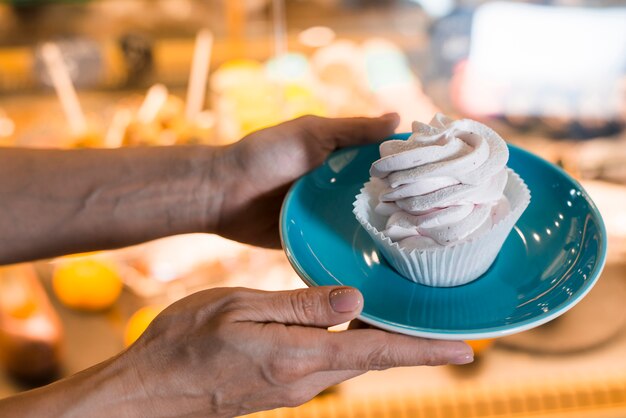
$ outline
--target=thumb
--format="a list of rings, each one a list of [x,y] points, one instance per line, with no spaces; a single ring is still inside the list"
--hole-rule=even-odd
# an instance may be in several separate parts
[[[254,301],[248,301],[250,309],[246,309],[241,312],[242,320],[258,322],[273,322],[294,325],[299,325],[325,328],[343,323],[354,319],[361,311],[363,307],[363,298],[360,292],[356,289],[348,287],[334,287],[318,287],[277,292],[260,292]]]
[[[393,134],[400,122],[400,116],[396,113],[389,113],[377,118],[356,117],[350,118],[331,118],[307,117],[295,120],[293,123],[302,123],[301,128],[326,148],[333,149],[356,145],[379,142]]]

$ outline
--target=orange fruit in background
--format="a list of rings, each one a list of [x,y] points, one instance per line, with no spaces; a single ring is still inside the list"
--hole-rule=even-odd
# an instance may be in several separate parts
[[[52,283],[54,292],[60,302],[70,308],[88,311],[99,311],[108,308],[114,304],[120,295],[123,285],[118,271],[114,264],[100,260],[85,258],[64,260],[55,270]]]
[[[159,306],[146,306],[135,312],[130,318],[127,323],[124,336],[124,343],[126,347],[132,345],[143,333],[158,314],[162,311],[163,307]]]
[[[473,350],[475,355],[478,355],[485,351],[490,347],[492,346],[495,341],[495,339],[483,339],[481,340],[473,340],[465,341]]]

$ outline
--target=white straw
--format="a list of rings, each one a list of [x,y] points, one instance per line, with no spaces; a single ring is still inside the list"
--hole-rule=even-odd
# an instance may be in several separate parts
[[[154,84],[148,91],[141,106],[140,107],[137,113],[137,120],[141,123],[147,124],[152,122],[157,116],[159,111],[166,102],[168,95],[168,89],[162,84]]]
[[[48,70],[53,85],[60,101],[71,131],[73,135],[78,136],[84,134],[87,130],[87,122],[79,101],[66,64],[57,45],[53,43],[45,43],[42,47],[42,56]]]
[[[191,68],[187,94],[186,113],[187,120],[193,121],[202,110],[204,106],[208,75],[210,67],[213,45],[213,33],[208,29],[203,29],[198,32],[196,37],[193,60]]]
[[[124,137],[126,131],[132,120],[132,112],[128,109],[121,109],[116,111],[114,115],[104,140],[104,146],[107,148],[118,148],[123,145]]]
[[[285,4],[285,0],[273,0],[273,16],[275,57],[278,58],[286,54],[287,52],[286,23]]]

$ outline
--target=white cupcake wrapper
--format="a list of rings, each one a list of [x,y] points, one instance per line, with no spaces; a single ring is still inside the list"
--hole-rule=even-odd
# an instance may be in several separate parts
[[[434,287],[449,287],[463,285],[476,279],[489,269],[510,232],[530,202],[530,191],[521,178],[512,169],[508,169],[508,181],[503,194],[508,198],[511,208],[510,213],[488,231],[472,239],[448,246],[423,250],[405,250],[381,232],[385,227],[387,217],[381,216],[374,211],[378,198],[380,185],[371,181],[366,183],[355,200],[353,212],[359,222],[364,227],[386,259],[401,275],[414,282]]]

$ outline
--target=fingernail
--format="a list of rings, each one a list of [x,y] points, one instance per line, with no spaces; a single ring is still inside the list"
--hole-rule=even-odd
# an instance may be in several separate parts
[[[450,359],[449,364],[456,365],[463,365],[471,363],[474,361],[474,357],[473,353],[468,353],[464,352],[459,354],[455,356]]]
[[[362,300],[360,294],[356,289],[348,288],[339,288],[341,289],[336,289],[331,292],[329,297],[331,306],[334,311],[338,313],[347,313],[355,311],[361,304]]]

